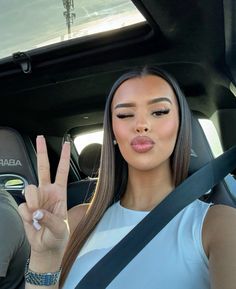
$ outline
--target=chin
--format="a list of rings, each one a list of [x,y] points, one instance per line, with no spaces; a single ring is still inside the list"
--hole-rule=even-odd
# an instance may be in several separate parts
[[[128,165],[134,170],[146,172],[155,170],[159,170],[157,169],[161,166],[157,165],[153,165],[149,163],[151,162],[147,163],[143,162],[141,163],[137,163],[133,164],[135,163]]]
[[[169,158],[157,159],[156,157],[156,161],[154,157],[150,158],[151,157],[146,158],[142,157],[143,158],[136,158],[131,160],[127,160],[128,166],[133,169],[138,171],[149,172],[153,171],[157,171],[161,169],[170,169],[170,165]]]

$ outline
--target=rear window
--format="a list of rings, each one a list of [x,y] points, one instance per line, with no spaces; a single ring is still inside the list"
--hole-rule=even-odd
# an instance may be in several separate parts
[[[79,135],[77,137],[76,136],[74,141],[77,151],[79,155],[83,149],[83,148],[92,143],[98,143],[102,144],[103,140],[103,130],[98,130],[100,131],[92,132],[88,133]]]

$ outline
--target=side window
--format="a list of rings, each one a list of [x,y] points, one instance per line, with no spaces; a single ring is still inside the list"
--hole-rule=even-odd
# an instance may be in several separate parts
[[[74,141],[76,148],[78,152],[79,155],[83,149],[83,148],[92,143],[98,143],[102,144],[103,140],[103,130],[98,130],[100,131],[95,131],[87,133],[86,133],[76,136]]]
[[[198,119],[201,126],[205,134],[208,141],[210,147],[214,156],[215,157],[216,157],[222,154],[223,152],[222,146],[216,129],[212,121],[208,119]]]

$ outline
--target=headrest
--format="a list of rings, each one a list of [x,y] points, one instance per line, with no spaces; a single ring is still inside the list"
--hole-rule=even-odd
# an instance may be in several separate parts
[[[98,143],[94,143],[87,145],[81,152],[79,156],[79,166],[82,172],[87,176],[92,177],[96,177],[98,174],[99,167],[100,165],[100,161],[101,151],[102,145]]]
[[[207,163],[212,159],[214,158],[208,142],[205,135],[203,130],[198,120],[193,115],[192,120],[192,146],[190,164],[189,171],[189,175],[190,175],[196,171],[201,167]]]
[[[21,135],[15,130],[11,128],[5,127],[0,127],[0,176],[3,180],[4,177],[7,182],[6,177],[9,176],[18,176],[26,180],[26,183],[33,184],[37,184],[37,178],[30,159],[26,149],[26,146]],[[15,178],[10,178],[13,179]]]

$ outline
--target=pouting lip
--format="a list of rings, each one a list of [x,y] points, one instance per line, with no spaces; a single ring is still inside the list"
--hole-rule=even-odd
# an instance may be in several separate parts
[[[154,145],[155,143],[150,137],[144,136],[139,136],[135,137],[133,140],[132,138],[131,144],[132,146],[139,145],[146,145],[151,144],[149,145]]]

